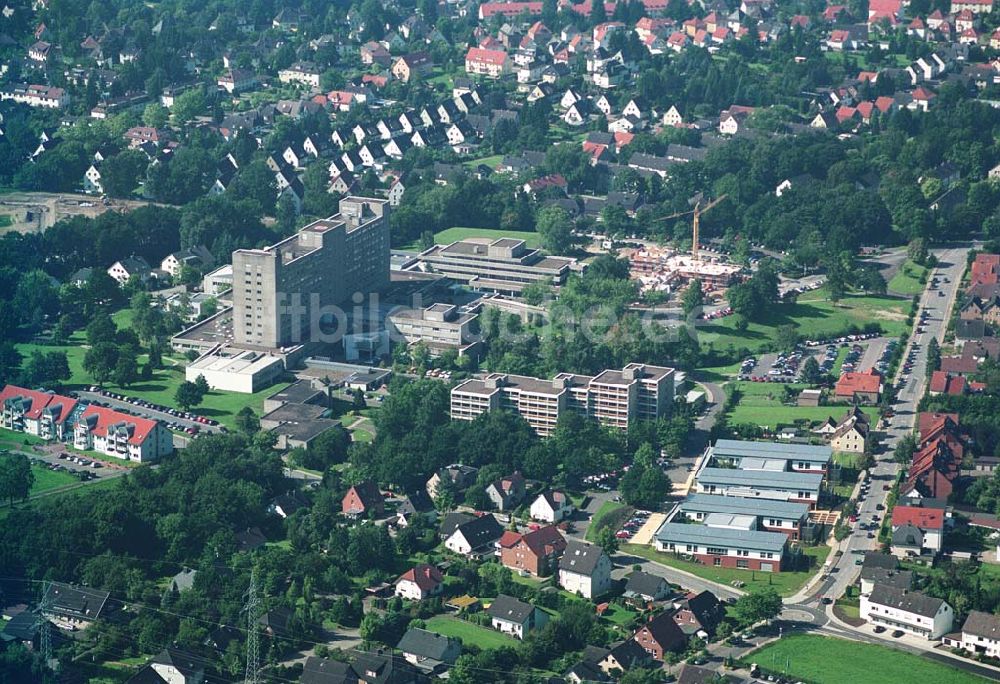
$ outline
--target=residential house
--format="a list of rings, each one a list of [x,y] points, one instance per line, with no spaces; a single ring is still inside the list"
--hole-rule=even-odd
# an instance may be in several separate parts
[[[168,647],[158,654],[129,681],[138,684],[202,684],[205,680],[205,672],[210,669],[211,665],[210,661],[195,654],[172,647]]]
[[[396,59],[391,68],[391,72],[396,79],[408,83],[414,76],[426,74],[433,68],[433,61],[428,53],[422,51],[404,55]]]
[[[655,602],[662,601],[669,597],[672,592],[671,586],[662,576],[650,574],[642,571],[633,571],[627,578],[623,596],[629,603],[642,610],[650,608]]]
[[[991,614],[976,610],[971,610],[961,629],[957,634],[946,635],[943,639],[945,645],[963,650],[971,656],[985,656],[991,658],[1000,658],[1000,616]]]
[[[866,449],[870,432],[870,417],[854,405],[837,424],[833,432],[830,436],[830,446],[835,452],[858,453],[864,453]]]
[[[438,471],[429,478],[425,486],[428,494],[433,498],[437,498],[442,481],[450,483],[445,487],[454,487],[459,493],[463,492],[475,482],[478,471],[475,467],[458,464],[451,464]]]
[[[318,90],[320,87],[320,81],[321,71],[316,65],[308,62],[298,62],[278,72],[278,78],[281,83],[297,83]]]
[[[123,286],[134,276],[138,278],[141,282],[147,281],[151,274],[151,267],[141,256],[131,256],[115,262],[108,270],[108,274],[118,283]]]
[[[523,534],[511,531],[504,532],[498,543],[501,564],[516,571],[528,573],[535,576],[545,576],[555,569],[556,563],[566,548],[567,544],[566,540],[555,526],[549,525]]]
[[[891,630],[898,630],[930,640],[937,640],[952,630],[954,615],[952,607],[942,599],[932,597],[915,591],[903,590],[877,583],[869,594],[862,594],[860,600],[860,617],[875,626],[881,626]]]
[[[502,537],[503,529],[493,515],[485,514],[459,524],[445,540],[444,544],[446,548],[455,553],[469,557],[487,555],[494,553],[494,543]]]
[[[598,546],[571,539],[559,563],[559,586],[571,593],[578,593],[586,599],[596,599],[611,589],[611,562],[609,556]]]
[[[863,372],[843,372],[835,386],[834,397],[838,400],[862,404],[877,404],[881,396],[882,382],[881,375],[873,368]]]
[[[203,245],[197,245],[170,254],[161,262],[160,269],[172,277],[178,277],[185,266],[200,270],[212,267],[215,262],[214,255]]]
[[[486,488],[486,495],[496,509],[502,512],[507,512],[519,506],[525,495],[525,480],[519,471],[499,479],[489,484]]]
[[[552,523],[557,523],[571,516],[574,510],[573,504],[565,492],[554,490],[549,490],[539,495],[532,503],[530,507],[530,515],[532,519]]]
[[[675,611],[672,618],[685,634],[695,634],[704,639],[715,634],[716,629],[726,616],[726,606],[711,592],[707,590],[698,593],[692,592],[682,599],[674,603]]]
[[[395,582],[395,595],[410,600],[423,600],[440,594],[443,589],[443,576],[437,568],[428,564],[420,564],[402,574]]]
[[[444,667],[453,665],[462,651],[462,642],[458,639],[438,634],[419,628],[409,628],[397,644],[396,649],[403,653],[404,658],[412,664],[426,671],[437,673]]]
[[[41,613],[43,617],[50,620],[61,628],[85,629],[98,619],[105,615],[110,595],[106,591],[58,582],[48,582],[43,599]]]
[[[373,481],[367,480],[351,487],[344,496],[342,500],[342,514],[353,517],[372,516],[380,516],[384,511],[384,499],[378,487]]]
[[[490,618],[493,629],[512,636],[518,639],[522,639],[534,629],[538,629],[545,625],[548,620],[548,614],[536,607],[505,594],[500,594],[491,604],[486,612]]]
[[[651,619],[636,631],[633,638],[639,645],[657,661],[663,662],[667,653],[683,651],[687,644],[687,638],[669,612],[662,612]]]
[[[891,551],[893,555],[902,558],[926,554],[935,555],[942,550],[945,525],[945,509],[935,506],[912,506],[899,503],[892,510],[892,530]]]
[[[495,50],[477,47],[470,47],[465,58],[465,67],[466,73],[495,79],[500,78],[513,72],[513,61],[504,50]]]

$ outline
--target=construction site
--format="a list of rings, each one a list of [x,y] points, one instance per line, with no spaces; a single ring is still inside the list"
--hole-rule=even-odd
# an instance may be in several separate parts
[[[640,283],[641,293],[658,292],[671,293],[684,288],[693,280],[699,280],[705,293],[710,296],[722,296],[728,287],[738,281],[742,268],[728,262],[723,255],[707,257],[700,248],[700,236],[699,232],[701,215],[708,211],[724,199],[725,194],[702,206],[700,200],[691,210],[662,217],[660,221],[676,219],[688,216],[692,216],[692,246],[690,254],[673,248],[648,245],[642,247],[623,249],[622,254],[629,260],[631,277]]]

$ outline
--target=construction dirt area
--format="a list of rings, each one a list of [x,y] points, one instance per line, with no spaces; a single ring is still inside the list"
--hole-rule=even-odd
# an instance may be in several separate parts
[[[82,194],[27,192],[13,192],[0,195],[0,234],[8,232],[21,232],[26,233],[43,232],[62,219],[79,215],[93,218],[109,210],[128,211],[141,206],[147,206],[149,202],[135,201],[111,200],[106,204],[98,197]]]

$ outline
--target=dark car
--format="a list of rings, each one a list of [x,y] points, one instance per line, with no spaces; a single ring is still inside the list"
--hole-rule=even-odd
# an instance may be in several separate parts
[[[894,630],[891,635],[894,638],[899,638],[903,636],[905,633],[901,630]]]
[[[886,629],[884,626],[878,625],[880,626],[875,626],[874,631],[877,634],[885,633]]]

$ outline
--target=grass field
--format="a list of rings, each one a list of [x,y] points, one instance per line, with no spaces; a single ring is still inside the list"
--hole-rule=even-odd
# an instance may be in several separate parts
[[[901,335],[905,330],[905,322],[910,304],[908,300],[884,296],[871,296],[849,295],[835,304],[829,300],[826,289],[821,289],[802,295],[796,303],[773,307],[763,322],[751,323],[745,331],[736,330],[736,316],[729,316],[712,324],[696,327],[700,343],[716,349],[724,349],[729,347],[744,348],[754,351],[774,342],[777,327],[783,325],[793,325],[804,335],[815,338],[828,337],[845,332],[852,327],[860,328],[870,323],[878,323],[886,334],[893,337]]]
[[[726,386],[738,388],[742,395],[739,403],[729,415],[730,424],[739,424],[750,423],[773,429],[779,426],[788,425],[803,420],[813,423],[818,423],[832,416],[836,419],[842,416],[846,410],[846,406],[801,407],[794,405],[787,405],[783,403],[784,396],[783,385],[778,383],[733,382]],[[877,409],[873,407],[866,407],[862,409],[873,419],[877,418]],[[799,390],[808,386],[800,384],[789,384],[792,388]]]
[[[653,546],[625,544],[621,546],[621,552],[632,554],[688,572],[704,579],[727,585],[737,580],[745,583],[744,591],[770,586],[783,596],[790,596],[799,590],[824,562],[831,549],[827,546],[803,547],[803,553],[811,558],[811,568],[806,571],[792,571],[772,573],[731,568],[714,567],[681,559],[671,554],[658,552]]]
[[[507,231],[496,229],[489,229],[465,227],[453,227],[440,231],[434,235],[435,244],[445,244],[469,238],[480,238],[497,239],[507,237],[525,240],[527,247],[532,248],[540,248],[540,237],[538,233],[522,231]],[[402,247],[402,249],[417,250],[421,247],[418,241]]]
[[[790,635],[770,644],[744,658],[746,664],[755,663],[766,670],[788,674],[814,684],[886,684],[890,682],[933,682],[937,684],[979,684],[987,680],[919,656],[876,645],[812,635]]]
[[[597,533],[604,527],[610,525],[617,527],[629,513],[626,505],[606,500],[594,514],[585,534],[585,540],[594,541]]]
[[[80,479],[64,471],[52,471],[43,467],[32,465],[32,472],[34,472],[35,480],[30,491],[32,495],[36,494],[67,485],[80,483]]]
[[[471,168],[482,164],[492,169],[495,169],[503,159],[503,155],[493,155],[471,160],[464,162],[464,165]]]
[[[0,214],[0,228],[5,228],[10,226],[13,224],[13,220],[11,216],[7,214]]]
[[[450,616],[435,616],[426,621],[426,629],[442,635],[459,638],[467,645],[474,645],[482,649],[493,649],[508,646],[512,646],[516,643],[514,639],[499,632]]]
[[[920,280],[927,273],[927,268],[919,265],[908,260],[902,264],[900,269],[888,283],[888,287],[889,291],[900,294],[911,296],[922,293],[927,285]]]

